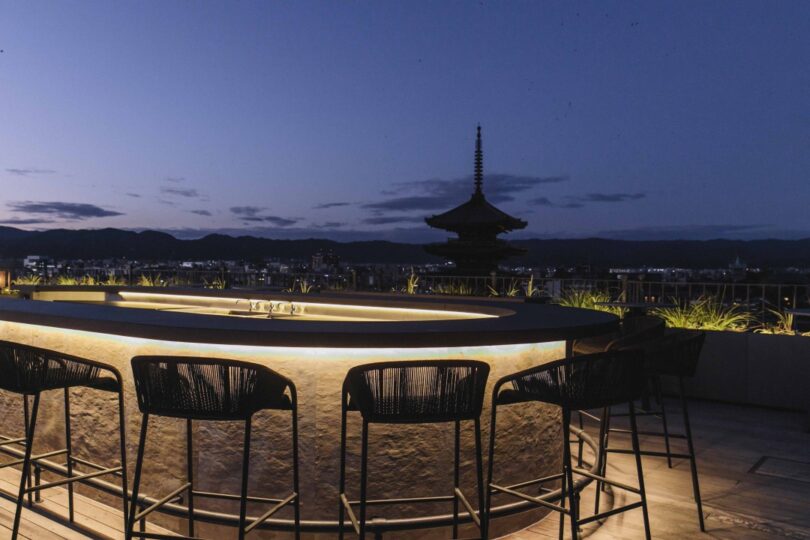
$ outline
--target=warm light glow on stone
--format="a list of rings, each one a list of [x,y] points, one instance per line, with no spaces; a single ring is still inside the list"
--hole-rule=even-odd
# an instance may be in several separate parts
[[[332,321],[426,321],[495,318],[491,314],[467,311],[395,307],[318,302],[313,299],[288,300],[278,299],[260,299],[214,296],[202,296],[156,292],[121,291],[112,293],[102,291],[48,290],[34,292],[32,296],[34,300],[102,303],[122,307],[163,310],[196,314],[225,315],[247,317],[292,318],[303,321],[311,320]]]
[[[301,488],[305,519],[335,520],[341,388],[346,373],[353,365],[384,360],[473,359],[489,362],[491,371],[482,421],[485,449],[489,425],[488,406],[492,386],[501,376],[564,357],[564,342],[480,346],[403,348],[333,348],[225,345],[153,340],[44,326],[0,321],[0,339],[43,347],[103,362],[121,370],[127,390],[129,449],[133,457],[140,419],[133,391],[129,362],[132,356],[150,354],[231,358],[264,364],[295,381],[299,399],[300,451],[302,467]],[[451,489],[453,429],[448,423],[423,426],[373,426],[371,430],[370,489],[374,497],[410,496],[420,494],[413,486],[427,487],[431,494],[442,494]],[[559,411],[554,407],[531,404],[504,409],[499,415],[498,469],[501,482],[515,482],[558,472],[560,450]],[[289,488],[289,416],[275,412],[259,414],[254,423],[252,493],[270,497]],[[239,482],[240,426],[229,423],[195,423],[197,471],[206,471],[206,486],[212,490],[238,493]],[[169,492],[184,480],[184,467],[177,457],[185,454],[183,422],[170,419],[156,419],[151,425],[144,485],[149,494]],[[74,430],[88,454],[114,461],[117,439],[115,434],[115,407],[90,391],[74,390]],[[63,441],[60,405],[61,393],[45,395],[42,429],[38,433],[38,448],[60,447]],[[464,491],[474,500],[474,465],[471,426],[462,427],[462,474]],[[356,486],[359,428],[354,414],[349,429],[350,486]],[[394,517],[447,513],[447,505],[423,505],[402,510],[385,511],[385,515]],[[514,531],[542,515],[542,509],[501,521],[501,526]],[[1,431],[16,433],[20,428],[16,413],[0,420]],[[20,404],[5,397],[0,404],[11,410]],[[157,521],[171,525],[172,519],[156,516]]]

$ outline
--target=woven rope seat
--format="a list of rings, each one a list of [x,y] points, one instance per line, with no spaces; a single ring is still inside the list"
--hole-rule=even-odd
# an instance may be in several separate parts
[[[444,360],[437,362],[420,361],[386,362],[361,365],[351,369],[346,376],[345,389],[350,397],[348,409],[360,412],[365,420],[372,423],[425,423],[473,420],[480,416],[483,403],[484,389],[489,371],[488,364],[477,361]]]
[[[119,385],[116,379],[105,372],[104,367],[91,361],[50,350],[3,341],[0,344],[0,389],[22,394],[35,394],[43,391],[83,386],[109,391],[119,391]]]
[[[625,403],[639,397],[645,383],[644,358],[640,351],[626,350],[624,351],[611,351],[574,357],[560,360],[523,371],[502,379],[497,384],[502,388],[495,399],[502,404],[535,401],[551,403],[573,410],[596,408]]]
[[[648,315],[649,316],[625,317],[622,321],[620,331],[575,341],[573,347],[574,353],[578,355],[596,353],[611,350],[627,348],[649,340],[658,338],[663,336],[665,331],[665,321],[659,317]]]
[[[244,420],[263,409],[280,409],[287,410],[291,408],[290,391],[293,386],[290,380],[264,366],[252,363],[212,358],[199,358],[156,356],[139,356],[131,360],[140,412],[162,416],[210,420]]]

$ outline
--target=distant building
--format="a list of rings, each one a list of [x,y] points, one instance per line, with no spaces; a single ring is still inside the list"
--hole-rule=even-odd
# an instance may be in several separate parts
[[[43,256],[39,255],[29,255],[24,258],[23,263],[23,267],[27,270],[37,272],[35,271],[44,272],[51,261],[48,257]]]
[[[449,259],[455,263],[457,273],[471,275],[484,275],[496,270],[500,261],[508,257],[525,253],[525,250],[513,246],[503,240],[498,240],[497,235],[527,227],[527,222],[509,215],[495,207],[486,200],[482,189],[483,179],[483,157],[480,125],[477,130],[475,157],[474,191],[470,200],[453,209],[441,214],[426,218],[426,223],[431,227],[456,233],[458,238],[449,240],[445,243],[436,243],[425,246],[425,250],[429,253]]]
[[[311,256],[311,267],[314,272],[336,271],[339,267],[340,263],[340,259],[333,251],[329,250],[325,252],[319,251]]]

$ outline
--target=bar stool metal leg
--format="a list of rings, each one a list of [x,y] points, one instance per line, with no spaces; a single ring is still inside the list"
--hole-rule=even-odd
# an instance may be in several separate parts
[[[459,500],[457,494],[457,490],[459,489],[460,475],[460,422],[456,420],[454,427],[454,479],[453,502],[453,519],[452,538],[454,539],[458,538],[459,504]]]
[[[640,450],[635,410],[635,406],[632,401],[628,404],[629,410],[629,414],[631,426],[632,445],[636,463],[643,517],[646,539],[650,540],[651,536],[645,487],[644,482],[642,463],[642,459]]]
[[[347,421],[347,405],[343,399],[341,423],[340,458],[339,487],[339,518],[338,522],[339,526],[339,540],[343,540],[344,536],[345,506],[344,499],[346,491],[345,481],[346,465],[346,443]]]
[[[23,398],[24,420],[24,426],[26,437],[27,439],[30,428],[30,410],[29,406],[28,395],[23,394]],[[33,493],[29,491],[27,496],[29,508],[33,507]],[[29,490],[32,486],[32,482],[31,473],[30,470],[27,474],[27,487]],[[30,438],[26,444],[26,445],[30,444]]]
[[[251,434],[251,420],[249,417],[245,422],[245,426],[243,450],[242,476],[241,485],[240,515],[239,524],[239,532],[238,536],[239,540],[244,540],[245,536],[245,530],[247,510],[248,483],[249,479],[250,444]]]
[[[72,478],[73,473],[72,443],[70,413],[70,405],[69,388],[65,387],[64,392],[65,431],[66,447],[66,465],[68,478]],[[69,522],[74,523],[74,492],[73,483],[68,483],[68,502]]]
[[[605,463],[606,457],[606,450],[607,446],[606,441],[606,430],[608,419],[610,413],[608,407],[604,407],[602,413],[602,417],[600,423],[600,427],[596,458],[597,462],[597,470],[599,475],[604,477],[606,472],[603,463]],[[595,494],[594,513],[598,513],[599,511],[601,493],[603,489],[603,482],[597,480],[596,485]]]
[[[686,436],[690,461],[694,498],[697,506],[700,530],[705,532],[705,528],[699,484],[696,459],[688,412],[687,401],[685,395],[684,381],[683,377],[679,377],[679,388]]]
[[[193,437],[192,430],[193,428],[192,419],[186,419],[186,441],[187,477],[187,481],[190,485],[187,493],[188,499],[188,534],[193,537],[195,534],[194,511],[194,477],[193,454]]]
[[[666,454],[668,466],[668,468],[672,469],[672,461],[670,441],[666,411],[660,378],[657,376],[653,376],[653,384],[655,388],[656,395],[656,399],[660,407]]]
[[[135,524],[135,518],[138,512],[138,500],[142,469],[145,450],[146,437],[147,433],[149,414],[143,414],[141,428],[134,475],[132,497],[129,513],[129,521],[126,532],[126,540],[131,540]]]
[[[292,428],[293,450],[293,488],[295,493],[294,508],[295,532],[295,539],[300,540],[300,501],[299,476],[298,434],[297,405],[297,396],[294,388],[292,391]]]
[[[567,489],[566,482],[566,475],[565,473],[566,469],[564,459],[562,466],[561,485],[561,491],[560,504],[561,508],[566,509],[566,500],[567,496],[566,489]],[[565,518],[565,513],[561,512],[560,511],[559,516],[560,516],[558,536],[559,540],[563,540],[564,536]]]
[[[603,412],[604,430],[604,434],[602,440],[600,441],[601,449],[601,458],[598,473],[600,476],[605,477],[607,470],[607,461],[609,453],[609,446],[610,428],[612,411],[612,407],[606,407]],[[596,504],[599,504],[601,493],[607,493],[608,485],[603,482],[597,482]]]
[[[484,515],[482,534],[483,538],[489,538],[489,533],[493,491],[491,487],[493,480],[494,470],[496,430],[497,405],[493,399],[491,410],[490,433],[488,451],[488,467],[486,487],[486,509]]]
[[[124,531],[127,530],[129,506],[128,493],[128,480],[126,438],[126,426],[123,387],[123,382],[119,374],[116,372],[116,378],[118,382],[118,389],[119,434],[122,486],[123,495],[122,498],[122,505],[124,525]]]
[[[563,408],[563,440],[564,448],[563,457],[568,498],[570,511],[572,540],[577,540],[578,536],[578,514],[576,497],[573,478],[573,469],[570,439],[570,430],[571,412],[568,408]]]
[[[361,470],[360,503],[360,529],[359,540],[365,540],[366,516],[367,504],[368,448],[368,436],[369,426],[368,422],[364,420],[362,430]]]
[[[26,434],[27,440],[24,457],[14,520],[12,531],[12,540],[16,540],[18,536],[23,502],[27,484],[30,479],[30,463],[32,452],[40,398],[40,394],[38,392],[34,397],[30,420]],[[27,396],[24,396],[26,400],[27,404]]]
[[[481,530],[483,526],[485,502],[485,488],[483,482],[483,462],[481,429],[480,422],[480,418],[476,417],[474,421],[475,433],[475,443],[476,447],[475,451],[476,455],[477,467],[478,504],[479,512],[479,530]]]

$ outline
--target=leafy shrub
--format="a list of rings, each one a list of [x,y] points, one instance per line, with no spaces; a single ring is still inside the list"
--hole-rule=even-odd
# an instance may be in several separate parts
[[[775,322],[773,323],[764,322],[761,327],[754,330],[755,333],[778,335],[793,335],[810,336],[810,332],[799,333],[794,327],[794,313],[783,313],[776,310],[769,310],[775,317]]]
[[[618,316],[623,317],[626,310],[624,308],[611,306],[599,305],[600,303],[611,302],[611,297],[607,292],[597,291],[593,291],[585,289],[570,289],[564,293],[558,302],[562,306],[596,310],[607,312]]]
[[[437,284],[433,287],[433,291],[438,294],[462,296],[468,296],[473,295],[473,289],[464,282],[448,283],[441,283]]]
[[[654,309],[651,313],[663,319],[669,327],[703,330],[732,331],[741,332],[747,330],[754,319],[751,313],[735,305],[727,306],[714,297],[706,296],[686,305],[678,305],[674,307],[666,307]]]
[[[223,278],[218,276],[209,282],[209,281],[205,279],[203,280],[204,284],[204,288],[213,289],[217,289],[221,290],[226,288],[226,282]]]
[[[416,294],[418,288],[419,278],[412,270],[407,280],[405,292],[410,295]]]
[[[110,272],[105,280],[99,282],[100,285],[109,286],[123,286],[128,285],[126,281],[123,277],[114,275],[116,274]]]
[[[16,285],[39,285],[42,280],[41,276],[32,274],[22,276],[18,276],[12,281]]]
[[[141,274],[136,284],[141,287],[162,287],[167,285],[161,278],[160,274],[157,274],[156,276]]]

